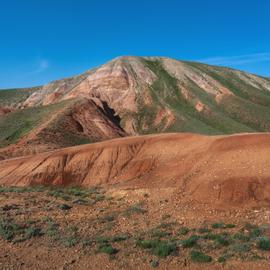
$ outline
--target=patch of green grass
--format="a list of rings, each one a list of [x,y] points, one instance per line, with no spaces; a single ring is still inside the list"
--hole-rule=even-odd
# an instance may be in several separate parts
[[[33,129],[37,127],[49,118],[58,111],[68,105],[71,101],[62,101],[64,102],[56,103],[51,105],[35,107],[31,107],[19,110],[9,113],[5,115],[0,117],[0,131],[1,129],[0,138],[0,147],[3,147],[13,143],[17,142],[17,140],[29,133]]]
[[[184,227],[180,228],[180,230],[178,232],[179,235],[187,235],[189,233],[190,229],[186,227]]]
[[[167,231],[156,229],[152,229],[150,232],[150,236],[152,237],[161,238],[166,237],[171,235],[171,233]]]
[[[204,228],[200,228],[197,230],[198,232],[203,234],[204,233],[208,233],[212,231],[208,228],[202,227]]]
[[[31,186],[25,187],[7,186],[0,186],[0,193],[18,193],[35,192],[42,192],[47,188],[44,186]]]
[[[16,107],[18,104],[19,103],[24,101],[33,93],[41,88],[42,87],[31,87],[33,88],[28,88],[10,89],[0,90],[0,105],[4,106],[8,106]]]
[[[47,195],[52,196],[59,199],[59,198],[64,200],[66,201],[70,201],[71,199],[71,197],[63,192],[62,190],[52,190],[48,192]]]
[[[190,248],[195,246],[200,237],[196,235],[193,235],[188,238],[184,240],[180,241],[180,245],[181,244],[183,248]]]
[[[227,259],[226,256],[221,256],[218,258],[218,262],[221,263],[225,263]]]
[[[46,228],[45,227],[44,233],[50,237],[54,240],[56,240],[60,239],[60,233],[58,227],[60,226],[57,223],[53,222],[49,222]]]
[[[78,242],[79,241],[76,236],[72,235],[72,236],[65,237],[62,241],[62,244],[66,247],[71,248],[69,247],[74,247]]]
[[[0,236],[4,239],[8,241],[11,241],[15,235],[16,231],[17,231],[21,229],[20,226],[13,222],[8,220],[2,220],[4,219],[0,220]]]
[[[260,248],[258,249],[269,251],[270,249],[270,239],[267,237],[260,237],[257,241],[257,248]]]
[[[199,263],[210,263],[212,261],[212,257],[201,252],[200,251],[192,250],[190,253],[190,257],[191,261]]]
[[[234,244],[229,248],[234,252],[241,253],[247,252],[249,251],[251,247],[250,243],[246,242],[242,243],[238,243]]]
[[[154,268],[158,267],[159,265],[159,261],[155,259],[154,259],[150,261],[150,265]]]
[[[161,257],[166,257],[176,252],[177,251],[177,247],[175,243],[167,241],[157,240],[149,239],[151,240],[138,240],[136,245],[144,249],[150,249],[151,253],[154,255]]]
[[[141,203],[136,203],[136,204],[129,206],[123,213],[124,216],[129,217],[135,214],[142,214],[146,213],[146,210],[143,208],[142,207]]]
[[[228,223],[230,224],[226,224],[225,227],[228,228],[235,228],[237,226],[234,224]]]
[[[30,227],[26,229],[25,230],[25,238],[28,239],[35,237],[38,237],[43,235],[42,230],[40,228],[34,227]]]
[[[119,235],[114,235],[116,236],[111,237],[111,241],[114,242],[118,242],[127,240],[129,237],[129,235],[127,234],[117,234]]]
[[[229,246],[231,242],[230,238],[228,236],[224,235],[217,235],[215,239],[216,240],[214,240],[217,245],[217,246],[221,247],[225,246]]]
[[[246,235],[240,232],[238,232],[233,235],[233,239],[238,240],[245,242],[249,241],[250,239],[249,235]]]
[[[220,222],[221,223],[213,223],[212,226],[213,229],[222,229],[226,228],[226,225],[224,223]]]
[[[110,255],[116,254],[119,251],[116,248],[112,247],[112,245],[108,243],[102,243],[98,245],[98,247],[97,251],[101,253],[104,253]]]

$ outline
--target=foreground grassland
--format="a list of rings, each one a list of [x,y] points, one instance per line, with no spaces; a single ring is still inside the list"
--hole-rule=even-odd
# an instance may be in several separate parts
[[[166,264],[171,270],[180,267],[202,267],[229,266],[241,263],[256,264],[266,264],[270,257],[270,223],[261,221],[263,216],[251,223],[252,215],[259,215],[261,210],[250,210],[244,213],[231,211],[228,216],[221,211],[223,218],[211,209],[207,212],[209,216],[196,216],[198,209],[190,204],[186,204],[178,209],[173,207],[174,211],[167,211],[174,202],[168,194],[157,200],[148,190],[138,194],[131,193],[115,194],[99,188],[82,189],[75,187],[60,188],[38,187],[0,187],[0,268],[11,267],[15,269],[57,269],[61,266],[65,269],[104,269],[106,264],[115,269],[159,268],[163,269]],[[97,264],[95,268],[94,264],[89,268],[89,260],[95,259]],[[46,267],[41,262],[51,258]],[[186,219],[179,216],[177,211],[182,211]]]

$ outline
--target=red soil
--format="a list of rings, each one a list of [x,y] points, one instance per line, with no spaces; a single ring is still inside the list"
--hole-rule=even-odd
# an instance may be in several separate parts
[[[73,147],[25,157],[0,161],[0,185],[15,185],[20,186],[38,184],[68,185],[68,184],[85,186],[100,185],[107,185],[111,187],[134,188],[164,188],[173,187],[179,189],[179,195],[183,198],[190,198],[203,202],[226,205],[264,205],[270,202],[270,168],[269,164],[270,148],[270,134],[243,134],[228,136],[206,136],[190,134],[167,134],[132,137],[117,139],[99,143]]]

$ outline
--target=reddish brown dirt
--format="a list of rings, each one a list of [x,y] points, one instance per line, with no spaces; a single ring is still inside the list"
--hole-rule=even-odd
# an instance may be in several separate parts
[[[12,109],[7,107],[1,107],[0,105],[0,116],[4,115],[8,113],[12,112]]]
[[[155,256],[148,250],[140,248],[136,244],[137,236],[146,234],[146,240],[150,231],[165,223],[163,231],[173,234],[179,240],[183,240],[199,232],[192,229],[209,228],[213,234],[226,232],[232,235],[238,232],[248,223],[255,224],[267,228],[267,235],[270,235],[270,221],[269,208],[248,209],[244,207],[236,209],[217,209],[213,205],[197,204],[194,200],[182,201],[174,189],[166,188],[159,188],[155,189],[117,190],[109,190],[105,193],[105,197],[93,204],[87,196],[82,198],[89,202],[81,205],[76,203],[74,199],[68,201],[48,195],[48,191],[38,192],[0,192],[0,212],[2,218],[10,219],[17,224],[37,228],[41,228],[44,234],[27,239],[23,241],[11,242],[5,240],[0,237],[0,269],[47,270],[53,269],[58,270],[63,269],[67,270],[128,269],[152,269],[151,260],[158,260],[159,266],[155,269],[168,270],[175,270],[182,269],[191,270],[212,269],[219,270],[223,269],[230,270],[267,270],[270,266],[270,251],[263,251],[256,248],[256,243],[251,242],[252,247],[251,251],[233,252],[232,256],[223,264],[217,261],[220,255],[230,253],[233,246],[217,247],[212,243],[208,241],[209,246],[200,244],[203,252],[212,256],[213,260],[211,263],[195,263],[190,260],[189,253],[192,248],[185,249],[179,246],[176,253],[165,258]],[[113,237],[122,234],[130,235],[126,241],[114,242],[111,244],[120,251],[115,255],[111,256],[98,251],[98,244],[95,239],[102,237]],[[222,222],[234,224],[236,228],[228,229],[212,229],[211,225],[217,222]],[[132,212],[126,217],[127,209],[139,203],[144,212]],[[68,246],[67,240],[70,236],[71,228],[77,228],[74,238],[76,241],[74,245]],[[188,235],[176,235],[183,226],[191,230]],[[57,224],[57,231],[54,235],[48,228],[50,224]],[[69,210],[61,210],[58,206],[64,203],[73,207]],[[88,245],[84,245],[86,239],[91,241]],[[164,239],[171,240],[171,234]]]
[[[212,137],[189,134],[169,134],[142,136],[117,139],[100,143],[73,147],[21,158],[0,161],[0,184],[23,186],[37,184],[69,185],[68,184],[85,186],[106,185],[119,188],[176,188],[179,198],[192,198],[198,201],[224,205],[269,205],[270,195],[270,169],[269,165],[270,145],[270,134],[243,134],[228,136],[216,136]]]

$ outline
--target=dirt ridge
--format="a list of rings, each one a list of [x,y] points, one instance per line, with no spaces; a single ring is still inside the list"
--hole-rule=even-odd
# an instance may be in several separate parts
[[[139,136],[116,139],[98,143],[67,148],[25,157],[0,161],[0,185],[7,185],[23,186],[39,184],[92,186],[99,185],[121,188],[165,188],[172,187],[181,190],[181,195],[201,201],[236,205],[249,203],[254,204],[268,204],[270,196],[270,171],[268,158],[270,153],[270,133],[254,134],[239,134],[228,136],[205,136],[186,133],[172,133],[168,134]]]

